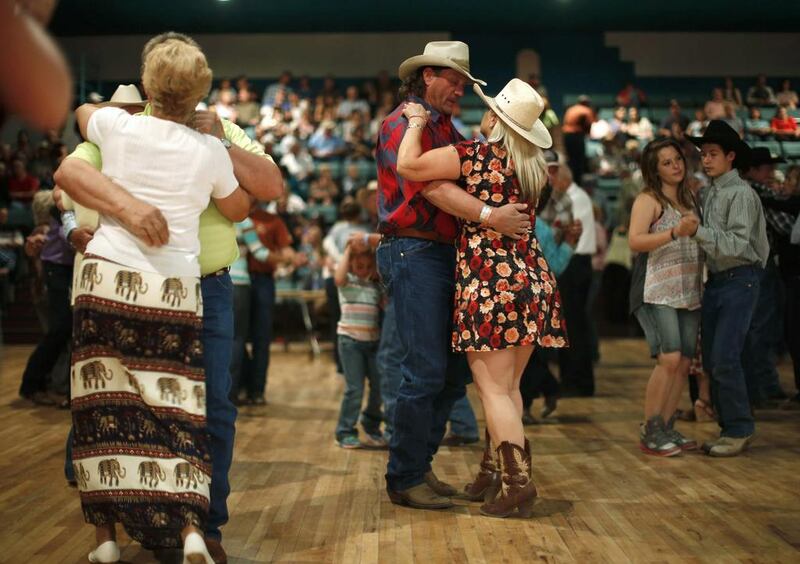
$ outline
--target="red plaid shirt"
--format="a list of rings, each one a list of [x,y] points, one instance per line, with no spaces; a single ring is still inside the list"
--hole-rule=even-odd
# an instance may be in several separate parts
[[[444,238],[454,240],[458,232],[457,219],[432,204],[419,192],[429,183],[408,181],[399,176],[397,172],[397,163],[398,151],[408,123],[402,112],[403,103],[384,119],[380,130],[376,152],[379,188],[378,192],[379,232],[386,234],[394,234],[398,229],[411,228],[423,231],[434,231]],[[430,112],[430,118],[423,132],[421,141],[423,152],[461,142],[463,138],[452,124],[450,117],[435,111],[425,100],[412,96],[407,100],[424,105]]]

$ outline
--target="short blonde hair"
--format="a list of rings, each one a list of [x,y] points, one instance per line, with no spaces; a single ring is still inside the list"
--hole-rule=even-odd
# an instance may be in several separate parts
[[[212,72],[202,51],[197,47],[177,39],[170,39],[153,47],[147,55],[144,64],[142,82],[149,99],[156,110],[170,117],[184,119],[188,117],[197,105],[209,92],[212,79]]]

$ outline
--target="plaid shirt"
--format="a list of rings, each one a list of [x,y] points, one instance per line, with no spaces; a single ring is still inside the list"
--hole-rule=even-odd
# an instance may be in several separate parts
[[[411,228],[423,231],[434,231],[444,238],[454,240],[458,232],[456,219],[427,201],[420,192],[428,183],[408,181],[397,175],[397,163],[398,151],[408,123],[403,114],[403,104],[400,104],[382,123],[376,150],[379,188],[378,195],[379,224],[378,229],[383,234],[394,234],[398,229]],[[452,124],[450,117],[436,111],[422,99],[412,96],[407,100],[424,105],[430,112],[430,118],[422,134],[422,152],[460,142],[463,138]]]
[[[775,236],[786,237],[790,235],[797,216],[787,212],[773,209],[765,205],[764,210],[765,216],[767,223],[770,242],[773,246]],[[783,200],[776,193],[763,184],[751,181],[750,184],[762,201],[767,200]]]

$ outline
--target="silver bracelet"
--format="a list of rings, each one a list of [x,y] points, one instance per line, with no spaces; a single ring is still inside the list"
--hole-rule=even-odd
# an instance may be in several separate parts
[[[425,123],[420,124],[410,123],[407,127],[407,129],[422,129],[425,127]]]
[[[487,224],[488,220],[492,214],[493,208],[487,205],[484,205],[481,211],[479,216],[479,220],[481,224]]]

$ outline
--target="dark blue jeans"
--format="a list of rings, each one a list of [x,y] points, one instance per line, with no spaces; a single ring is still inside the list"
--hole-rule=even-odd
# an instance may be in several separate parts
[[[393,238],[382,243],[377,252],[378,269],[394,303],[397,332],[404,351],[401,363],[402,378],[396,401],[386,480],[388,490],[405,490],[423,482],[425,473],[431,469],[431,463],[441,441],[453,403],[464,396],[469,374],[464,356],[451,353],[451,340],[455,269],[455,248],[450,245],[414,238]]]
[[[751,266],[744,266],[730,269],[710,276],[703,299],[702,312],[702,339],[704,364],[711,377],[713,402],[719,417],[721,436],[740,438],[754,434],[754,422],[751,412],[742,360],[746,338],[757,302],[761,269]]]
[[[246,360],[246,342],[248,338],[250,329],[250,314],[251,286],[247,284],[233,284],[234,334],[232,346],[231,375],[232,382],[230,396],[232,401],[237,399],[245,368],[249,364]]]
[[[778,315],[780,310],[781,295],[779,274],[774,264],[767,264],[766,269],[760,271],[757,303],[745,343],[745,349],[742,359],[745,372],[749,399],[754,404],[780,392],[779,376],[776,367],[775,359],[776,353],[776,329],[781,326]],[[778,334],[782,337],[778,329]]]
[[[377,356],[378,369],[381,377],[381,393],[383,402],[384,426],[384,434],[389,441],[393,432],[393,426],[395,406],[402,377],[400,368],[404,350],[398,334],[395,315],[394,300],[389,296],[383,320],[380,343]]]
[[[365,381],[369,381],[369,392],[367,405],[361,416],[361,423],[366,433],[370,435],[380,435],[381,411],[381,394],[379,373],[377,367],[377,359],[378,341],[359,341],[345,335],[338,335],[339,356],[342,363],[346,385],[341,405],[339,418],[335,434],[338,441],[349,435],[357,435],[356,425],[362,405],[365,388]]]
[[[449,417],[450,429],[451,434],[466,438],[479,438],[479,431],[477,421],[471,403],[466,395],[454,403]]]
[[[212,479],[210,489],[210,505],[206,536],[216,539],[221,539],[220,527],[228,521],[227,498],[230,492],[229,473],[232,461],[237,411],[229,397],[231,385],[230,365],[234,331],[233,314],[233,286],[228,273],[220,276],[206,278],[201,281],[203,304],[203,340],[207,406],[207,427],[212,465]]]
[[[252,350],[252,360],[250,364],[245,383],[248,397],[254,399],[264,396],[267,383],[267,376],[270,358],[270,347],[272,339],[273,315],[276,293],[274,277],[270,274],[254,273],[251,276],[251,300],[250,319]]]

